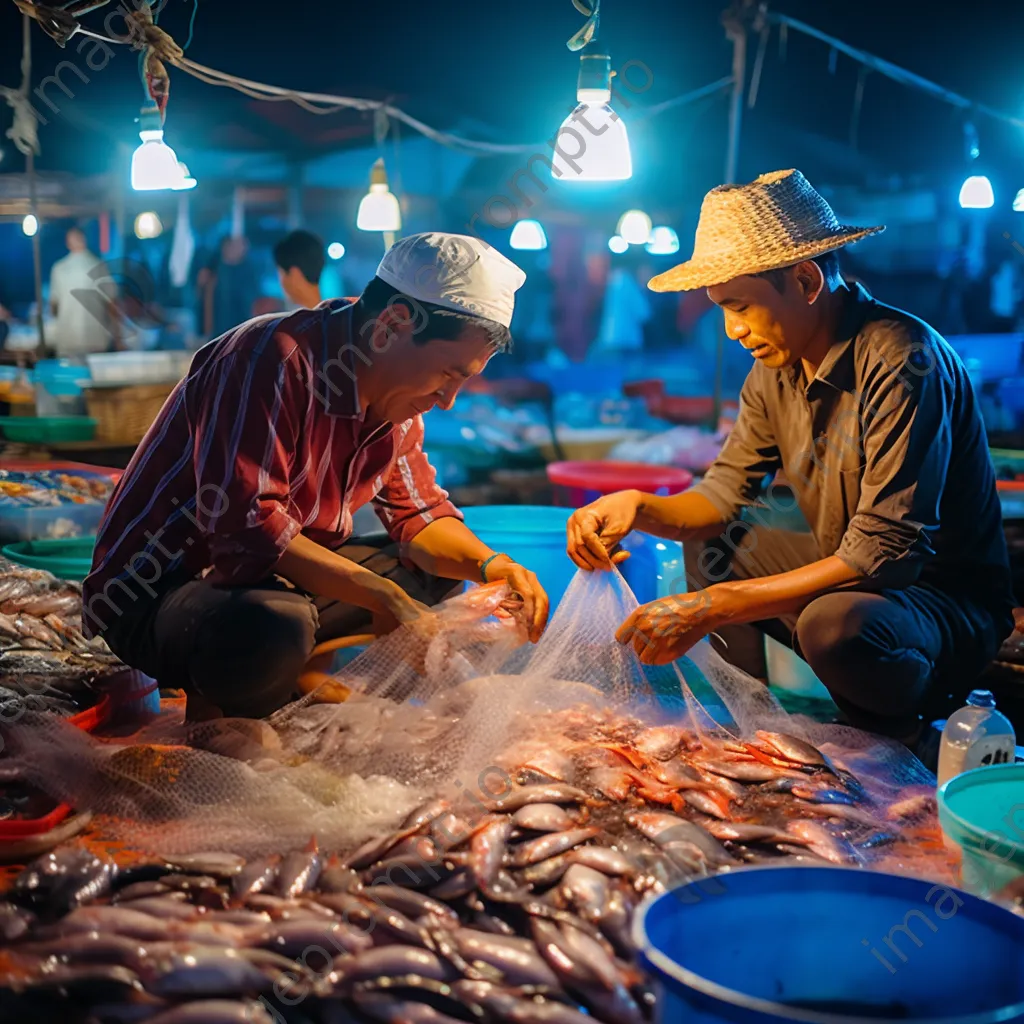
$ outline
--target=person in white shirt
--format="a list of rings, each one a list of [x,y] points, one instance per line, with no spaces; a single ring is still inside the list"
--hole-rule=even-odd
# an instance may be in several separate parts
[[[50,280],[50,304],[55,320],[47,340],[59,358],[81,358],[90,353],[106,352],[113,347],[117,319],[114,305],[117,295],[115,286],[103,261],[89,251],[84,233],[78,227],[67,231],[66,242],[69,253],[53,265]]]

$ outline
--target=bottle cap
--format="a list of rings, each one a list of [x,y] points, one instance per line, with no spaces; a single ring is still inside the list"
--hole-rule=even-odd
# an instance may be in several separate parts
[[[980,689],[971,691],[966,703],[970,706],[989,708],[995,708],[996,704],[994,696],[991,691]]]

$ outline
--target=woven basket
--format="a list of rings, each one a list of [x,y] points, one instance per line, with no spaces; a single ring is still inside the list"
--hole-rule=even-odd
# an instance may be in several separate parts
[[[97,421],[96,440],[111,444],[134,445],[140,442],[159,413],[164,403],[175,386],[174,382],[130,385],[116,388],[83,388],[89,415]]]

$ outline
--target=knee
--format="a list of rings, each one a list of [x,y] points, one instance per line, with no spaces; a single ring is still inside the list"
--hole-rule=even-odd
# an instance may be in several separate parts
[[[315,611],[309,601],[295,594],[283,594],[268,598],[263,593],[239,592],[238,596],[204,624],[202,642],[198,644],[192,674],[197,683],[211,682],[211,677],[226,677],[244,680],[247,689],[252,693],[279,687],[285,694],[282,704],[286,701],[314,646],[316,625]]]
[[[859,667],[866,658],[876,657],[880,652],[879,645],[870,634],[868,618],[859,603],[846,594],[828,594],[810,603],[798,618],[796,629],[797,640],[804,659],[817,671],[824,667],[846,666],[852,669]]]

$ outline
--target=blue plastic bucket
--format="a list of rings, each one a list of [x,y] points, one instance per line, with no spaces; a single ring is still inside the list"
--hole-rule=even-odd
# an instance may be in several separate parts
[[[572,510],[546,506],[479,506],[463,508],[466,525],[482,540],[496,551],[503,552],[535,572],[548,594],[553,609],[557,605],[578,569],[566,553],[566,525]],[[626,538],[621,546],[632,554],[619,568],[639,603],[645,603],[686,589],[681,548],[677,543],[659,540],[638,532]]]
[[[659,1017],[662,1024],[728,1022],[749,1024],[796,1020],[810,1024],[856,1024],[894,1020],[959,1024],[986,1024],[1024,1020],[1024,920],[1004,909],[963,892],[913,878],[842,868],[772,867],[743,869],[685,885],[641,906],[634,925],[635,941],[659,982]]]
[[[940,822],[946,837],[962,850],[962,880],[965,888],[984,896],[991,895],[1024,873],[1024,763],[981,767],[953,777],[940,788],[938,796]]]
[[[496,551],[502,552],[535,572],[549,596],[552,609],[557,606],[577,570],[567,554],[566,524],[571,513],[566,509],[544,506],[477,506],[463,509],[466,525],[485,543]]]

